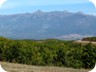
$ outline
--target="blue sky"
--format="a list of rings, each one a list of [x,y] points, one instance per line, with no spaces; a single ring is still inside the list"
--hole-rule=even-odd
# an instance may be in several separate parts
[[[76,12],[80,11],[88,14],[92,14],[96,15],[96,8],[95,7],[90,1],[86,0],[7,0],[0,8],[0,13],[1,15],[4,14],[2,15],[7,14],[11,14],[26,13],[27,12],[32,13],[36,11],[36,10],[40,10],[45,12],[54,11],[62,11],[66,10],[72,12]]]

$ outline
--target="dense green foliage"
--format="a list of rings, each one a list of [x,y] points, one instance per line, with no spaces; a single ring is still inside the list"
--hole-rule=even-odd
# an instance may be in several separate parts
[[[96,45],[90,44],[92,43],[84,44],[79,44],[72,41],[65,41],[52,39],[42,40],[34,41],[36,40],[31,41],[33,40],[11,40],[6,38],[0,37],[0,60],[9,62],[13,62],[25,64],[38,65],[42,65],[46,66],[44,65],[62,66],[78,68],[93,68],[96,62]]]
[[[96,37],[86,37],[88,38],[83,38],[82,41],[92,41],[96,42]]]

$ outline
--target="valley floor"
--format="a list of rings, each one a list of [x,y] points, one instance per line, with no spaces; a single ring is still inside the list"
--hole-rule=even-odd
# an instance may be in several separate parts
[[[0,63],[5,70],[9,72],[87,72],[90,70],[86,69],[77,69],[71,68],[59,67],[55,67],[41,66],[37,66],[25,65],[12,63],[0,62]]]

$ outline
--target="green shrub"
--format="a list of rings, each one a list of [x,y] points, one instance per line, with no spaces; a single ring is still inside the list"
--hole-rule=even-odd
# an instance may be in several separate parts
[[[84,45],[75,43],[72,41],[65,41],[53,39],[44,40],[40,41],[23,40],[11,40],[6,38],[0,37],[0,60],[5,61],[19,63],[25,64],[38,65],[45,65],[49,66],[47,65],[63,66],[77,68],[93,68],[93,67],[96,62],[96,45],[90,44],[92,43],[86,44]]]

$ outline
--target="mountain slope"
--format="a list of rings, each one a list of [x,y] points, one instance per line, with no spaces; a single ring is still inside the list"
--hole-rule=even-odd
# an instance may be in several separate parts
[[[66,35],[71,38],[73,37],[69,35],[73,35],[74,39],[78,38],[82,38],[80,37],[90,35],[95,35],[96,27],[96,16],[90,15],[85,14],[80,12],[75,13],[71,13],[66,11],[59,11],[47,12],[43,12],[39,10],[33,13],[18,14],[12,15],[1,15],[0,18],[0,35],[3,36],[9,37],[11,38],[22,39],[20,38],[27,39],[35,39],[52,38],[66,38]]]

